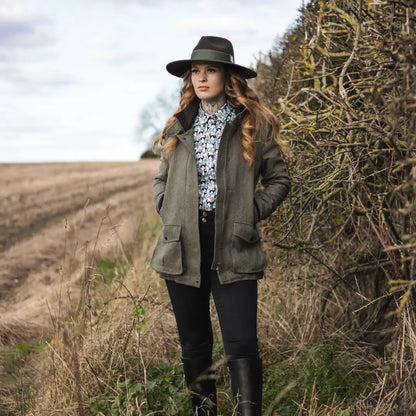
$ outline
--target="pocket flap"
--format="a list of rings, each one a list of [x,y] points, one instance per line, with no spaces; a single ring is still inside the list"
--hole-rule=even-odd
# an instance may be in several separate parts
[[[231,252],[233,264],[233,271],[237,273],[259,273],[263,271],[266,265],[266,257],[261,247],[260,236],[255,226],[251,224],[234,222],[232,242],[232,250]]]
[[[163,227],[162,234],[162,239],[166,242],[180,241],[181,226],[179,225],[164,225]]]
[[[257,242],[260,238],[259,234],[256,228],[249,224],[235,222],[234,225],[234,229],[233,231],[234,235],[238,237],[247,242],[252,243]]]
[[[172,275],[181,275],[183,272],[182,247],[180,239],[181,229],[181,225],[164,225],[157,244],[153,253],[151,261],[151,265],[157,272]]]

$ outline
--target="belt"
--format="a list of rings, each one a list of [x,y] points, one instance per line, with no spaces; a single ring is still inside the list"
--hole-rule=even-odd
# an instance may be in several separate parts
[[[215,211],[210,211],[200,210],[199,213],[199,218],[202,223],[206,223],[209,221],[213,221],[215,218]]]

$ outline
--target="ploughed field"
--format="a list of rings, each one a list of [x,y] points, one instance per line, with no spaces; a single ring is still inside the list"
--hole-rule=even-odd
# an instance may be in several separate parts
[[[159,163],[154,160],[143,160],[138,162],[111,162],[24,164],[0,164],[0,346],[50,330],[57,315],[63,313],[67,302],[76,302],[86,263],[86,256],[101,255],[109,256],[136,232],[140,217],[153,211],[151,184]]]

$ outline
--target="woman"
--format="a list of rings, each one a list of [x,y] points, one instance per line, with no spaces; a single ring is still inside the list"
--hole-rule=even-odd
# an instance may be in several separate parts
[[[265,255],[261,248],[256,223],[270,215],[285,198],[291,183],[279,149],[288,146],[279,137],[279,127],[276,119],[248,86],[246,79],[255,77],[257,72],[234,63],[233,45],[227,39],[211,36],[203,36],[194,49],[190,59],[171,62],[167,66],[168,72],[184,80],[178,109],[154,144],[154,151],[161,147],[162,158],[159,173],[154,180],[154,201],[163,223],[163,228],[152,258],[152,267],[165,279],[176,320],[182,349],[183,367],[188,388],[194,393],[192,403],[197,415],[217,415],[215,381],[211,373],[213,340],[209,304],[212,292],[220,324],[227,361],[230,370],[232,390],[238,404],[238,414],[242,416],[261,415],[262,377],[262,366],[257,343],[257,280],[261,278],[266,264]],[[262,189],[256,189],[260,178]]]

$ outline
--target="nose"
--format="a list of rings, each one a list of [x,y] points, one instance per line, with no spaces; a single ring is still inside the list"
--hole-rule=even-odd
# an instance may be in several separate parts
[[[200,82],[205,82],[207,80],[206,71],[204,70],[200,70],[199,73],[199,78]]]

